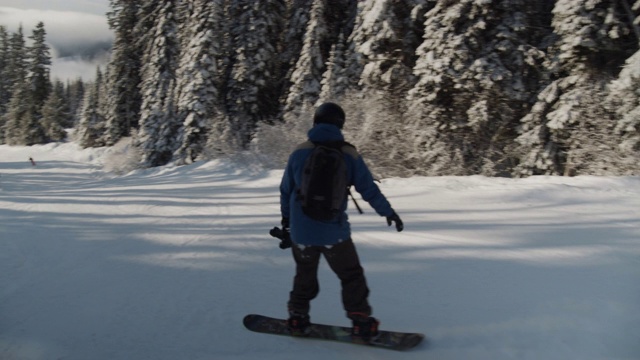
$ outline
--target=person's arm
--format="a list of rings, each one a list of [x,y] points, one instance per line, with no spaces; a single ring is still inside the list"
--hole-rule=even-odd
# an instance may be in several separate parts
[[[393,210],[389,202],[375,183],[372,174],[361,156],[359,156],[354,160],[353,184],[364,200],[368,202],[377,213],[382,216],[389,216],[393,214]]]
[[[379,215],[386,217],[389,227],[393,223],[395,223],[396,230],[399,232],[403,230],[403,222],[391,206],[389,202],[375,183],[372,175],[361,156],[356,156],[354,168],[354,176],[353,183],[357,191],[361,194],[362,198],[370,204]]]
[[[280,188],[280,204],[281,214],[283,219],[290,219],[290,198],[293,191],[294,186],[293,173],[291,163],[291,157],[290,157],[286,167],[281,181]]]

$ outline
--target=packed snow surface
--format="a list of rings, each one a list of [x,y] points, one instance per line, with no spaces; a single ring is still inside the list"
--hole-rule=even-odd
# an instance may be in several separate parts
[[[520,180],[478,177],[424,177],[384,179],[380,186],[404,221],[405,231],[398,234],[367,206],[363,216],[350,209],[354,237],[371,289],[370,301],[384,329],[426,333],[430,343],[405,353],[336,343],[257,334],[245,330],[241,320],[247,312],[284,317],[293,274],[292,259],[267,232],[280,221],[278,186],[282,172],[256,169],[222,161],[201,162],[187,166],[137,170],[120,176],[103,170],[109,149],[82,150],[72,143],[28,147],[0,146],[0,360],[44,359],[89,360],[319,359],[640,359],[640,179],[636,177],[533,177]],[[320,272],[321,294],[312,304],[312,321],[348,325],[341,306],[338,281],[323,261]]]

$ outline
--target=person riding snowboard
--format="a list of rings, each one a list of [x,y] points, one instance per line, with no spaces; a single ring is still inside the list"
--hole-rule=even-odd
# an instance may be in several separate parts
[[[308,335],[310,303],[319,293],[317,274],[320,256],[324,256],[332,270],[341,281],[343,306],[347,316],[352,322],[352,336],[367,342],[378,334],[379,321],[371,316],[372,309],[368,301],[369,289],[351,235],[350,226],[346,212],[348,187],[352,185],[380,216],[385,216],[389,227],[393,222],[398,232],[403,231],[403,223],[386,198],[375,183],[372,174],[360,155],[353,146],[345,142],[341,131],[345,121],[345,113],[338,104],[327,102],[319,106],[314,113],[313,126],[308,133],[308,141],[301,144],[291,153],[280,186],[280,199],[283,230],[291,240],[293,257],[296,265],[296,271],[288,303],[288,325],[292,335],[301,336]],[[328,191],[327,196],[318,194],[323,191]]]

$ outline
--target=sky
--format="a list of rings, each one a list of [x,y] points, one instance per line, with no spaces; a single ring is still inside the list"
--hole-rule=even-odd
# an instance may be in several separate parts
[[[21,23],[26,40],[30,36],[37,23],[43,21],[47,35],[47,41],[51,48],[52,63],[51,72],[52,79],[58,78],[62,80],[73,79],[81,77],[85,80],[94,79],[97,65],[105,65],[108,59],[108,50],[113,40],[113,33],[108,26],[106,14],[110,9],[108,0],[0,0],[0,25],[6,26],[10,32],[15,32]]]

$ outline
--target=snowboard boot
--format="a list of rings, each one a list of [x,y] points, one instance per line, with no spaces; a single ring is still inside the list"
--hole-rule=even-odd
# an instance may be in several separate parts
[[[378,329],[380,322],[375,318],[363,313],[349,313],[348,317],[352,320],[352,337],[355,341],[364,343],[368,343],[378,335]]]
[[[290,311],[289,313],[290,317],[287,321],[288,328],[292,336],[296,336],[303,337],[308,336],[310,332],[310,318],[308,314],[302,314],[295,312]]]

